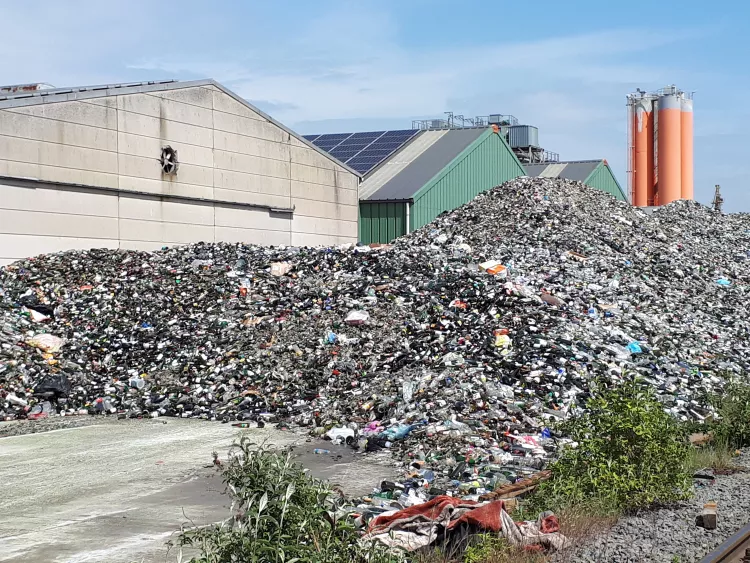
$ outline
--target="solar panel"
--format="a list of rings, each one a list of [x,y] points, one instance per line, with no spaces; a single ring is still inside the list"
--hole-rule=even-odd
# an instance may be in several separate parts
[[[387,133],[384,131],[379,131],[375,132],[366,132],[354,133],[351,138],[374,138],[372,139],[379,137],[385,133]]]
[[[382,157],[359,156],[348,161],[352,164],[375,164],[379,163]]]
[[[416,130],[392,130],[384,133],[383,137],[385,138],[401,136],[410,137],[414,135],[419,131]]]
[[[366,155],[370,157],[375,157],[384,158],[390,155],[394,151],[390,150],[375,150],[371,147],[366,150],[361,152],[362,156]]]
[[[364,142],[343,142],[336,147],[338,148],[344,148],[352,150],[362,150],[366,148],[370,143]]]
[[[387,142],[377,141],[369,146],[368,149],[377,150],[388,150],[392,151],[396,149],[403,144],[401,141],[395,141]]]
[[[330,154],[340,160],[345,160],[353,157],[362,151],[356,150],[346,150],[338,149],[330,151]]]
[[[306,137],[319,148],[326,151],[334,157],[360,173],[367,174],[401,148],[419,133],[419,130],[395,130],[391,131],[384,131],[349,133],[336,134],[312,135]]]
[[[324,141],[330,141],[334,140],[341,141],[352,135],[350,134],[325,134],[319,136],[317,140]]]
[[[363,175],[367,174],[374,166],[373,166],[369,164],[353,164],[348,166]]]

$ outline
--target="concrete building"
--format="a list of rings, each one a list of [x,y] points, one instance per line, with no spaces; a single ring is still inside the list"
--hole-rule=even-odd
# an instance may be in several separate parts
[[[359,174],[212,80],[130,84],[65,89],[21,89],[0,91],[0,265],[27,256],[75,248],[157,249],[163,246],[198,241],[222,241],[280,245],[314,245],[356,242],[358,235],[358,192]]]

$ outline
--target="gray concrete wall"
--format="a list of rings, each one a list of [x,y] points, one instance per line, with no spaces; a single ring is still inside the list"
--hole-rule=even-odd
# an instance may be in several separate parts
[[[0,176],[24,181],[0,180],[0,264],[30,255],[67,249],[97,247],[154,249],[164,245],[200,241],[227,241],[266,244],[314,245],[353,242],[357,239],[357,177],[212,84],[176,89],[4,108],[0,109]],[[178,151],[180,167],[176,176],[163,175],[158,160],[162,146],[169,145]],[[295,209],[292,214],[240,206],[244,204]],[[108,189],[73,189],[55,183]],[[185,202],[184,197],[201,198],[202,202]]]

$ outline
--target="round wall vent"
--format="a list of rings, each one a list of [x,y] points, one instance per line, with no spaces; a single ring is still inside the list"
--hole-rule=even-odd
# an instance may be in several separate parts
[[[162,170],[165,174],[172,175],[176,174],[179,166],[179,163],[177,157],[177,151],[171,148],[171,146],[165,146],[161,152],[160,162]]]

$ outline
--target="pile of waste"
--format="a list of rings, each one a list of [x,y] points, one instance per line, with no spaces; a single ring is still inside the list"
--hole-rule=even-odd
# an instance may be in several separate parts
[[[538,471],[555,447],[549,424],[582,405],[595,382],[616,383],[635,372],[655,388],[667,410],[680,418],[700,421],[712,415],[705,396],[720,389],[727,374],[747,372],[749,361],[750,218],[743,215],[724,216],[692,202],[678,202],[652,212],[637,209],[580,183],[548,178],[519,178],[496,188],[391,245],[326,248],[268,248],[238,244],[193,244],[151,252],[106,250],[72,251],[29,258],[0,269],[0,420],[83,414],[107,414],[125,417],[189,417],[252,425],[284,424],[369,451],[390,447],[411,471],[411,484],[382,491],[384,503],[399,498],[403,507],[450,489],[475,497]]]

